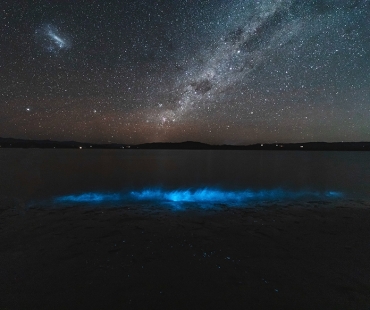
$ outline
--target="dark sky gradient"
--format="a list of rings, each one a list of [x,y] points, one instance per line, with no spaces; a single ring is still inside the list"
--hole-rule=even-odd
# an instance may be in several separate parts
[[[2,0],[0,6],[1,29],[0,37],[0,136],[19,138],[131,143],[192,140],[220,144],[240,144],[277,142],[342,141],[370,141],[370,1],[366,0],[214,0],[68,1],[28,1]]]

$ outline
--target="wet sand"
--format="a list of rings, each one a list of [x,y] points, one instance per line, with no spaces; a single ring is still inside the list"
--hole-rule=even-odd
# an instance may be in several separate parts
[[[84,207],[19,209],[3,202],[0,211],[0,309],[370,309],[370,201],[346,201],[327,204],[319,201],[307,203],[263,206],[246,209],[223,209],[219,211],[190,211],[172,212],[157,208],[144,209],[139,206],[128,206],[120,208],[88,208]]]

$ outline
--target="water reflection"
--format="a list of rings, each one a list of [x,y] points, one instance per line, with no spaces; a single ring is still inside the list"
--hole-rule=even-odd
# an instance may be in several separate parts
[[[41,201],[56,197],[75,195],[92,194],[79,198],[88,203],[94,201],[98,203],[114,201],[118,204],[124,201],[176,201],[189,199],[204,202],[210,200],[224,201],[241,200],[244,204],[247,199],[265,199],[270,196],[280,199],[302,196],[302,192],[320,193],[321,197],[332,191],[346,193],[346,198],[361,199],[369,199],[370,187],[370,152],[341,152],[231,151],[151,150],[134,150],[130,151],[112,150],[84,150],[5,149],[0,152],[0,199],[19,200],[27,204],[31,201]],[[284,193],[277,193],[279,188],[285,189]],[[102,193],[109,196],[99,196]]]

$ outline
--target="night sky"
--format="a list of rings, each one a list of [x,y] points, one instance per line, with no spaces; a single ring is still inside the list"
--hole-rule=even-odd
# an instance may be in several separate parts
[[[370,141],[370,0],[213,0],[61,1],[28,1],[2,0],[0,6],[0,137],[35,139],[70,140],[104,143],[108,142],[135,143],[166,141],[174,142],[191,140],[216,144],[242,144],[275,142],[344,141]]]

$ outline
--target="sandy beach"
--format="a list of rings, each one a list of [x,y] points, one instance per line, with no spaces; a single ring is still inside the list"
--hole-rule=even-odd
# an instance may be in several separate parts
[[[306,203],[285,204],[273,204],[251,208],[224,208],[219,211],[189,211],[174,212],[154,207],[146,208],[136,205],[113,208],[94,207],[42,208],[19,209],[3,201],[0,216],[0,309],[239,309],[370,309],[370,203],[366,201],[343,201],[329,203],[311,201]]]

